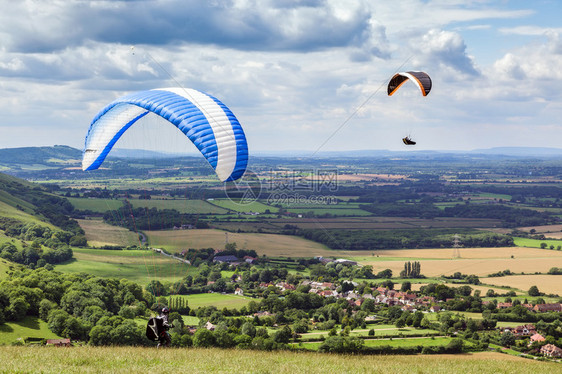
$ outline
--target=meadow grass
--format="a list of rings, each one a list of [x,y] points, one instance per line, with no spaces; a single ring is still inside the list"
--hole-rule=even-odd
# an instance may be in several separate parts
[[[0,345],[8,345],[13,343],[20,339],[24,339],[30,337],[36,338],[55,339],[60,337],[50,331],[46,322],[34,316],[25,316],[22,321],[14,322],[7,322],[3,324],[0,324]]]
[[[257,351],[210,349],[167,349],[124,347],[78,347],[67,349],[44,347],[0,347],[1,371],[7,373],[25,372],[58,373],[139,373],[156,372],[160,374],[175,373],[209,373],[306,374],[357,373],[389,373],[406,374],[417,373],[446,374],[457,373],[476,374],[558,372],[561,365],[551,362],[543,362],[492,352],[486,352],[457,355],[424,355],[406,356],[402,355],[378,356],[326,354],[284,351],[270,352]]]

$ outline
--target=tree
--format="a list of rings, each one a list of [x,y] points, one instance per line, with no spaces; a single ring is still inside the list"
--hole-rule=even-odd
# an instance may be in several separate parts
[[[539,291],[537,286],[535,285],[534,285],[530,287],[528,291],[529,296],[539,296],[542,294]]]
[[[45,299],[44,299],[40,301],[39,312],[39,316],[43,321],[47,321],[48,317],[49,314],[52,309],[56,308],[57,305],[53,302],[49,300]]]
[[[214,346],[215,342],[215,338],[213,333],[205,328],[201,328],[196,331],[193,337],[193,345],[196,347],[210,347]]]
[[[454,353],[458,353],[462,352],[463,348],[463,340],[459,338],[455,338],[450,341],[450,343],[446,346],[446,350],[449,352]]]
[[[8,306],[5,311],[6,313],[6,319],[12,321],[18,321],[23,319],[26,315],[31,305],[24,299],[25,298],[21,296],[10,300],[10,304]]]
[[[55,309],[50,312],[48,318],[48,326],[51,331],[58,335],[63,335],[63,332],[66,327],[66,321],[71,317],[66,311],[59,309]]]
[[[378,273],[377,274],[377,278],[385,278],[387,279],[392,277],[392,270],[390,269],[386,269]]]
[[[411,282],[407,281],[406,281],[401,284],[401,289],[399,289],[403,292],[410,291],[411,289]]]
[[[241,334],[247,335],[251,337],[252,338],[254,338],[256,334],[256,329],[252,322],[246,322],[242,325],[241,330]]]
[[[500,345],[504,346],[505,347],[509,347],[515,344],[515,336],[510,332],[505,332],[501,334],[500,339]]]
[[[292,333],[291,329],[286,325],[284,327],[274,333],[273,338],[274,341],[278,343],[289,343]]]
[[[80,319],[70,316],[67,320],[62,335],[69,338],[73,340],[85,340],[87,337],[91,326],[85,325],[82,323]]]
[[[104,326],[98,325],[93,327],[90,331],[90,335],[89,344],[94,346],[111,345],[111,334],[112,326]]]
[[[359,353],[363,348],[365,342],[361,339],[352,337],[342,336],[330,336],[320,345],[319,350],[320,352],[343,353]]]

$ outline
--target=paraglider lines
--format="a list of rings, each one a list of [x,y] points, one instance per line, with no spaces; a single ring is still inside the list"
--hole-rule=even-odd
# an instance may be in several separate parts
[[[364,102],[351,113],[345,121],[343,121],[341,125],[321,144],[309,157],[314,157],[324,146],[327,143],[351,120],[372,98],[376,94],[386,85],[386,80],[381,83],[381,84]],[[401,68],[414,56],[411,55],[395,70],[396,72],[401,70]]]

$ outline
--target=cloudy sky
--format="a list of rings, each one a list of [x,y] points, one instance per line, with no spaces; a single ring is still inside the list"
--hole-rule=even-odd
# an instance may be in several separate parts
[[[402,137],[409,134],[418,141],[417,150],[466,150],[504,146],[562,147],[562,0],[401,0],[397,1],[367,0],[129,0],[125,1],[31,0],[0,0],[0,148],[62,144],[81,148],[91,120],[100,109],[119,96],[138,90],[176,86],[193,88],[212,94],[228,105],[242,123],[252,151],[285,150],[323,151],[376,149],[403,150]],[[433,78],[433,89],[428,97],[422,97],[412,84],[405,85],[392,98],[386,95],[386,82],[396,71],[423,70]]]

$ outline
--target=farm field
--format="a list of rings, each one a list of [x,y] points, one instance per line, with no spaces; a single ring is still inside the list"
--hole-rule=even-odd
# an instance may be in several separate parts
[[[552,267],[562,267],[562,252],[527,248],[506,247],[502,248],[460,248],[460,258],[453,258],[453,249],[390,250],[380,251],[374,251],[374,256],[359,257],[355,256],[350,257],[365,265],[372,265],[375,272],[389,268],[397,275],[403,268],[405,261],[419,261],[421,265],[421,273],[426,276],[431,277],[442,275],[451,275],[456,272],[460,272],[464,274],[473,274],[484,277],[489,274],[508,269],[514,272],[521,273],[547,272]]]
[[[557,239],[562,239],[562,225],[544,225],[542,226],[537,226],[521,227],[517,228],[522,231],[529,232],[534,229],[536,234],[544,234],[546,238]]]
[[[287,211],[292,213],[301,214],[305,214],[311,212],[317,215],[329,214],[333,216],[367,216],[371,215],[371,213],[361,209],[357,208],[351,208],[332,206],[327,206],[323,208],[313,207],[315,208],[288,208]]]
[[[204,294],[185,295],[177,296],[172,296],[175,298],[179,297],[184,298],[188,300],[188,304],[191,309],[196,309],[200,307],[213,306],[217,307],[218,309],[229,308],[236,308],[238,309],[246,305],[254,299],[247,297],[229,294],[213,293],[206,293]]]
[[[212,200],[208,200],[211,205],[222,208],[223,211],[229,210],[237,212],[250,212],[265,213],[266,209],[273,213],[274,212],[278,212],[279,208],[267,205],[258,201],[254,201],[247,203],[240,203],[239,201],[228,199],[214,199]]]
[[[50,331],[46,322],[36,317],[26,316],[22,321],[14,322],[7,322],[0,325],[0,345],[8,345],[17,341],[17,339],[22,339],[30,337],[36,338],[55,339],[60,337]]]
[[[62,264],[56,265],[55,270],[67,273],[72,273],[83,272],[94,275],[104,277],[116,278],[120,279],[125,278],[138,283],[144,286],[152,280],[158,280],[162,282],[174,282],[186,276],[193,268],[162,255],[157,254],[151,251],[135,250],[129,251],[73,248],[74,256],[75,260]]]
[[[162,209],[175,209],[181,213],[192,214],[225,214],[229,211],[203,200],[185,199],[151,199],[151,200],[135,199],[129,200],[134,208],[138,208],[140,207],[149,209],[153,208]]]
[[[6,372],[79,373],[107,372],[118,373],[145,373],[154,371],[160,373],[267,373],[284,374],[317,373],[321,374],[350,372],[351,367],[355,373],[395,373],[400,374],[421,373],[444,374],[457,373],[476,374],[557,372],[560,364],[531,360],[499,353],[487,352],[459,355],[375,356],[325,354],[286,351],[268,352],[244,350],[202,349],[167,349],[124,347],[78,347],[71,349],[46,349],[42,347],[0,347],[0,359]]]
[[[440,333],[436,330],[428,329],[418,329],[411,327],[398,328],[393,325],[371,325],[366,329],[355,329],[350,332],[350,336],[367,336],[370,329],[375,330],[375,338],[382,337],[393,337],[413,335],[437,335]],[[313,340],[318,338],[321,336],[327,337],[329,332],[325,330],[321,331],[314,331],[300,334],[303,340]]]
[[[112,199],[96,198],[80,198],[68,197],[66,198],[77,210],[89,210],[93,212],[101,213],[105,212],[109,210],[116,210],[123,206],[123,200]]]
[[[238,222],[234,223],[230,222],[217,222],[212,224],[218,228],[223,228],[235,231],[239,228],[245,231],[253,230],[256,231],[259,227],[263,230],[273,229],[277,231],[288,224],[296,226],[302,229],[365,229],[388,230],[396,229],[433,228],[490,228],[496,226],[500,223],[498,220],[488,219],[476,219],[454,218],[442,219],[438,218],[432,219],[407,218],[399,217],[376,217],[367,215],[359,217],[313,218],[295,218],[291,217],[270,219],[266,222]]]
[[[106,245],[121,246],[139,245],[138,235],[124,228],[111,225],[105,223],[101,220],[91,220],[77,219],[79,224],[85,232],[89,246],[98,247]]]
[[[298,237],[273,234],[249,233],[232,233],[228,232],[228,239],[229,243],[236,242],[239,249],[254,249],[260,255],[264,254],[275,257],[281,256],[292,257],[312,257],[317,255],[332,256],[335,252],[328,249],[321,244]],[[201,230],[195,229],[193,230],[159,231],[146,231],[145,234],[147,235],[152,246],[171,250],[175,250],[189,248],[224,248],[226,237],[225,231],[210,229]]]
[[[539,248],[541,247],[541,243],[546,243],[548,247],[553,246],[554,249],[558,249],[556,248],[560,246],[562,247],[562,240],[550,239],[537,239],[521,238],[515,237],[514,240],[515,245],[522,247],[528,247]]]
[[[437,337],[433,338],[421,337],[410,337],[412,338],[370,339],[365,340],[365,346],[370,347],[386,346],[397,347],[434,346],[445,346],[453,339],[449,337]],[[294,347],[300,347],[311,350],[317,350],[323,342],[305,342],[301,344],[295,344]],[[467,344],[466,340],[464,344]]]
[[[505,294],[508,290],[491,286],[483,285],[464,284],[444,283],[439,283],[453,288],[462,286],[467,285],[473,289],[473,292],[477,290],[480,291],[482,296],[486,294],[486,292],[490,289],[499,294]],[[412,291],[419,291],[422,286],[428,283],[412,283]],[[515,291],[517,295],[525,294],[521,291]],[[401,288],[395,284],[395,288],[397,289]]]
[[[532,286],[535,285],[538,287],[539,291],[548,294],[557,294],[562,296],[562,275],[536,274],[530,274],[526,275],[516,275],[501,277],[480,278],[482,282],[495,285],[514,287],[526,291]]]

